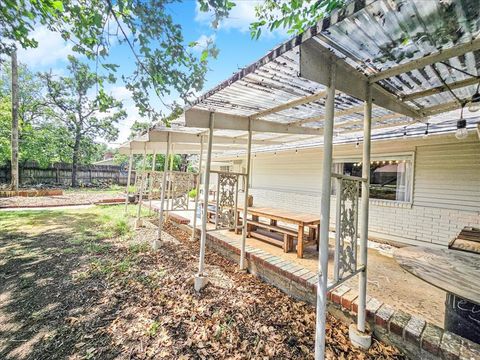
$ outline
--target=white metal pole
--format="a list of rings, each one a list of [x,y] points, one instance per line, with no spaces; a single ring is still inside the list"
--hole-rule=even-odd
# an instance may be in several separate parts
[[[151,170],[149,188],[149,214],[151,214],[152,203],[152,199],[153,181],[153,177],[155,169],[156,155],[156,150],[153,154],[152,162],[152,166]]]
[[[200,136],[200,152],[199,159],[198,172],[196,185],[195,204],[194,212],[193,225],[191,239],[192,241],[195,240],[196,236],[197,216],[200,186],[202,176],[203,148],[204,147],[203,136]]]
[[[158,228],[157,240],[153,244],[153,249],[155,250],[161,245],[162,241],[162,234],[164,214],[164,206],[165,196],[167,177],[168,159],[169,155],[170,143],[170,132],[167,132],[167,143],[165,156],[164,161],[164,167],[162,177],[162,185],[160,199],[159,219]]]
[[[359,265],[364,267],[364,270],[360,273],[359,286],[359,293],[357,325],[358,331],[365,332],[366,302],[367,280],[367,258],[368,250],[367,246],[368,238],[369,195],[370,179],[370,164],[371,142],[371,127],[372,105],[371,89],[369,85],[367,85],[366,93],[367,93],[365,104],[364,125],[364,138],[363,145],[362,168],[362,177],[368,180],[362,182],[361,209],[360,250],[360,257]]]
[[[321,202],[319,252],[318,277],[317,292],[316,315],[315,360],[323,360],[325,357],[325,351],[327,300],[328,266],[328,252],[330,211],[331,184],[332,166],[333,140],[334,118],[335,94],[335,78],[336,66],[335,62],[330,62],[330,76],[325,108],[323,158],[322,171]]]
[[[207,155],[205,169],[204,196],[204,203],[202,219],[202,228],[200,245],[199,268],[199,273],[195,276],[194,287],[196,291],[200,291],[206,284],[206,280],[204,276],[205,256],[205,251],[207,231],[208,211],[208,198],[210,179],[210,175],[212,152],[213,140],[214,118],[214,113],[210,113],[209,126],[209,133],[208,140]]]
[[[342,179],[336,177],[336,214],[335,221],[336,225],[335,236],[335,241],[334,264],[334,283],[338,282],[339,278],[339,272],[340,250],[341,225],[341,211],[342,213],[341,204],[342,200],[341,198],[343,183]]]
[[[129,157],[129,163],[127,179],[126,192],[125,209],[125,213],[128,214],[129,193],[129,189],[131,181],[131,177],[133,161],[133,155],[132,150],[130,150]]]
[[[170,164],[169,168],[168,185],[167,205],[166,212],[166,217],[168,220],[169,214],[169,209],[173,208],[173,201],[171,198],[172,194],[173,180],[173,173],[172,175],[173,170],[174,150],[174,145],[172,142],[171,147]]]
[[[146,156],[146,144],[145,142],[144,149],[143,160],[141,172],[141,178],[142,180],[140,184],[139,194],[138,209],[137,214],[136,227],[142,227],[141,212],[143,197],[145,178]]]
[[[250,173],[251,161],[251,148],[252,138],[251,123],[252,119],[249,119],[249,125],[247,145],[246,171],[245,182],[245,189],[244,193],[245,195],[243,213],[243,224],[241,244],[240,264],[239,265],[240,269],[242,270],[246,269],[246,265],[245,260],[246,256],[246,252],[245,247],[246,249],[247,223],[248,208],[249,186]],[[237,224],[234,225],[237,226]]]

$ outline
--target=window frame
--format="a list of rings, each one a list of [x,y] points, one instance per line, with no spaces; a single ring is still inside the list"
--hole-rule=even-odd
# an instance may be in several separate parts
[[[408,160],[412,161],[412,168],[410,176],[410,189],[411,196],[409,201],[394,200],[371,198],[369,198],[369,201],[375,204],[381,205],[392,206],[405,206],[410,207],[413,205],[414,197],[414,185],[416,162],[416,151],[411,151],[409,152],[395,152],[391,153],[371,154],[370,161]],[[356,163],[362,161],[362,155],[360,154],[357,156],[334,156],[332,162],[332,169],[334,164],[341,163]]]

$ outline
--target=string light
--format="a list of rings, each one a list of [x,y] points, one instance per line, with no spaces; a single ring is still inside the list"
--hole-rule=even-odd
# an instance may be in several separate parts
[[[426,128],[425,132],[423,136],[423,138],[427,138],[429,134],[429,123],[426,123]]]
[[[466,128],[466,121],[463,117],[463,112],[464,106],[462,106],[461,110],[461,114],[460,118],[457,122],[457,129],[455,135],[456,138],[460,140],[462,140],[468,137],[468,131]]]

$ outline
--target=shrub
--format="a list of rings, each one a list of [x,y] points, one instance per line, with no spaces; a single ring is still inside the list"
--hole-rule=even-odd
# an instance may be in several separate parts
[[[191,199],[195,199],[197,192],[197,190],[195,189],[191,189],[193,190],[190,190],[188,195]]]

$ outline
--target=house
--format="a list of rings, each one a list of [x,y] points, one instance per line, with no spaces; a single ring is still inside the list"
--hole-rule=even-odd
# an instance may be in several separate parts
[[[369,239],[402,244],[444,246],[459,233],[464,226],[480,226],[480,140],[475,132],[470,132],[468,138],[461,140],[456,139],[452,131],[444,134],[406,138],[400,137],[372,142],[370,207],[369,220]],[[253,153],[249,192],[253,197],[255,206],[267,206],[320,214],[320,189],[322,146],[312,146],[305,148],[286,146],[272,150]],[[333,155],[333,172],[359,176],[361,167],[361,147],[354,143],[335,145]],[[240,171],[245,168],[244,155],[224,155],[219,158],[230,161],[230,171]],[[331,200],[331,229],[335,222],[335,202]]]

